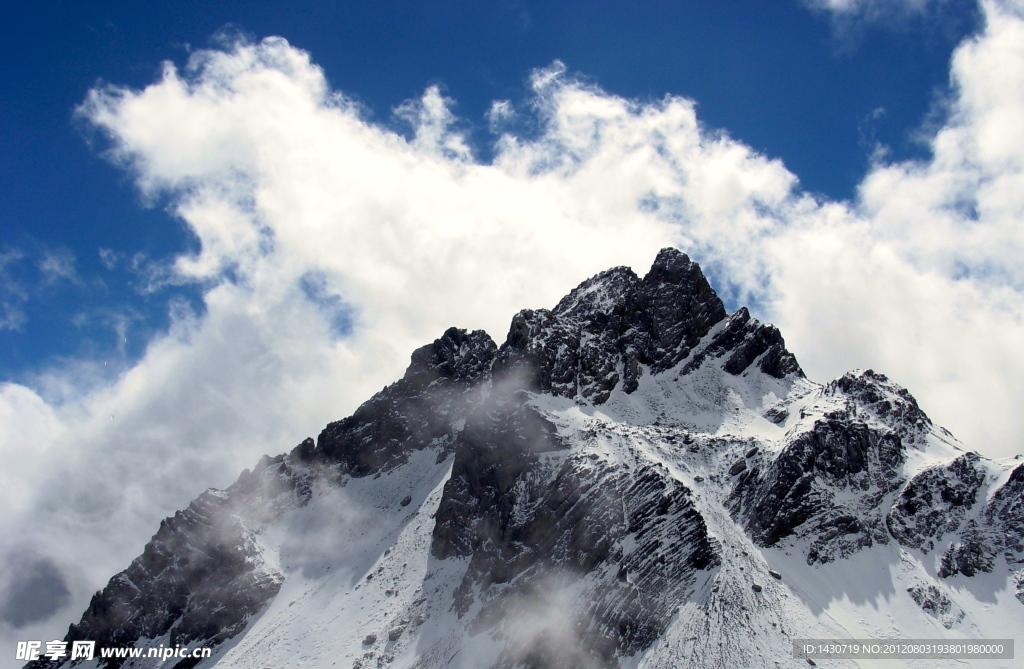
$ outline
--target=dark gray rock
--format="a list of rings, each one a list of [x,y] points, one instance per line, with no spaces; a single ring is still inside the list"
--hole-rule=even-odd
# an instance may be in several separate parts
[[[610,269],[579,285],[552,310],[523,310],[514,319],[505,343],[500,348],[493,367],[496,380],[509,378],[522,387],[562,397],[581,397],[595,404],[603,404],[618,385],[628,394],[637,389],[643,365],[656,375],[686,360],[712,327],[726,319],[724,307],[696,263],[675,249],[662,249],[647,275],[640,279],[628,267]],[[691,372],[705,361],[728,356],[724,366],[730,374],[741,374],[757,359],[760,370],[780,379],[789,374],[803,374],[775,327],[760,324],[741,308],[707,347],[684,368]]]
[[[943,626],[950,629],[962,621],[965,615],[963,611],[935,586],[922,584],[911,587],[907,590],[911,597],[926,613],[940,621]]]
[[[727,506],[760,546],[771,546],[790,535],[811,538],[808,563],[828,562],[877,543],[888,543],[889,537],[884,525],[884,510],[879,506],[885,495],[901,485],[899,467],[905,456],[902,440],[895,431],[874,427],[857,419],[855,412],[842,411],[825,415],[809,430],[794,436],[776,456],[738,480],[728,498]],[[835,491],[840,489],[857,493],[861,499],[854,516],[847,501],[837,505],[833,500]]]
[[[897,497],[886,519],[889,532],[903,545],[929,552],[944,535],[957,531],[976,501],[978,490],[985,480],[985,472],[976,453],[966,453],[944,467],[936,467],[920,473],[910,480]]]
[[[304,472],[293,469],[282,458],[263,458],[252,473],[247,471],[226,491],[205,491],[185,509],[162,521],[159,530],[127,569],[113,577],[105,587],[93,597],[80,622],[71,626],[64,641],[95,640],[98,655],[102,648],[132,646],[142,638],[156,638],[169,633],[168,645],[214,646],[240,633],[249,617],[259,611],[279,591],[283,577],[265,563],[253,537],[250,525],[274,519],[283,509],[300,505],[309,498],[309,483]],[[167,666],[182,669],[193,666],[197,660],[187,659]],[[106,660],[106,667],[119,667],[125,660],[113,658]],[[26,665],[34,669],[61,664],[43,662]]]
[[[723,368],[729,374],[740,375],[755,362],[759,360],[758,369],[768,375],[780,379],[790,374],[802,377],[803,373],[794,356],[786,350],[783,338],[774,326],[762,324],[750,316],[748,310],[744,307],[728,317],[724,325],[705,348],[692,358],[683,368],[683,374],[690,373],[699,368],[709,358],[727,358]]]
[[[906,389],[892,382],[885,375],[869,370],[850,372],[831,382],[824,389],[824,393],[847,398],[850,413],[867,413],[879,419],[891,429],[898,433],[903,443],[912,444],[922,439],[932,425],[931,421],[920,408],[916,401]]]
[[[992,495],[983,512],[983,519],[986,525],[992,529],[992,534],[1000,539],[1005,558],[1009,564],[1018,567],[1024,565],[1024,465],[1018,465],[1011,473],[1007,481]]]
[[[946,578],[960,574],[967,576],[991,573],[1001,552],[1011,569],[1017,569],[1024,564],[1024,464],[1012,471],[1006,483],[998,488],[988,501],[981,513],[966,520],[962,528],[950,543],[940,559],[938,573],[941,578]],[[977,461],[979,456],[968,454]]]
[[[942,579],[958,574],[970,576],[980,573],[990,573],[993,569],[996,555],[1000,543],[993,534],[980,527],[974,519],[967,522],[958,539],[953,541],[941,558],[938,574]]]
[[[304,447],[292,452],[291,456],[302,461],[341,465],[342,473],[358,476],[370,475],[405,462],[409,454],[435,444],[451,435],[453,421],[473,402],[472,393],[480,382],[487,378],[497,346],[484,331],[471,332],[450,327],[436,342],[413,352],[411,364],[402,379],[384,389],[358,408],[352,416],[330,424],[319,435],[315,449]]]
[[[772,423],[780,425],[784,423],[789,418],[789,412],[785,409],[781,407],[774,407],[765,412],[764,417]]]
[[[594,462],[581,453],[550,469],[542,455],[564,449],[550,426],[527,405],[512,400],[482,410],[458,438],[452,473],[438,509],[432,551],[435,558],[469,557],[469,567],[457,593],[456,610],[465,614],[479,592],[484,604],[471,629],[484,631],[515,611],[521,602],[541,596],[556,582],[567,586],[582,574],[607,573],[583,600],[587,605],[577,622],[585,631],[580,643],[592,660],[602,662],[646,648],[662,633],[674,609],[686,598],[698,570],[714,567],[720,560],[709,540],[704,522],[690,500],[690,491],[658,469],[646,468],[631,472],[604,462]],[[514,583],[512,591],[497,589],[503,596],[491,599],[492,586]],[[627,551],[623,544],[628,534],[637,545]]]

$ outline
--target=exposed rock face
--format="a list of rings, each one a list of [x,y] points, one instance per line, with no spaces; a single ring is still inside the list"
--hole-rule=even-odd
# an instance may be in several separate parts
[[[726,319],[721,330],[714,335],[709,344],[682,369],[684,374],[694,371],[709,357],[727,357],[723,370],[736,376],[744,372],[756,362],[756,367],[762,372],[772,377],[781,379],[790,374],[804,376],[794,356],[785,348],[785,344],[780,332],[774,326],[761,324],[755,319],[751,318],[746,308],[742,307],[737,312]]]
[[[259,611],[279,590],[284,577],[266,563],[254,539],[252,524],[270,521],[283,509],[308,498],[310,481],[287,466],[281,458],[264,458],[253,473],[246,472],[226,491],[205,491],[186,509],[163,521],[157,533],[127,569],[113,577],[104,589],[94,596],[81,621],[70,628],[66,641],[93,640],[99,648],[133,646],[142,638],[154,639],[167,635],[167,646],[214,646],[242,631],[249,617]],[[184,669],[197,663],[189,658],[171,666]],[[111,659],[108,666],[120,666],[123,660]]]
[[[453,416],[464,413],[472,400],[471,394],[487,375],[497,347],[484,331],[471,332],[450,327],[436,342],[415,351],[405,376],[361,405],[351,417],[329,424],[319,435],[315,449],[308,445],[292,455],[308,462],[340,463],[344,474],[364,476],[404,462],[409,453],[421,449],[450,434]]]
[[[946,552],[942,556],[938,572],[939,576],[945,578],[958,574],[973,576],[978,573],[983,572],[987,573],[992,571],[994,566],[994,559],[1000,542],[996,536],[980,528],[975,520],[970,520],[960,535],[950,545]]]
[[[934,585],[917,585],[907,590],[915,602],[927,613],[938,620],[948,629],[954,628],[964,617],[964,612]]]
[[[729,498],[729,507],[759,545],[770,546],[794,534],[811,539],[807,562],[830,562],[877,543],[888,544],[889,536],[883,522],[885,509],[879,505],[881,500],[901,483],[898,471],[904,460],[904,447],[899,432],[890,426],[872,421],[857,400],[865,394],[873,397],[886,391],[884,378],[868,372],[860,375],[849,374],[824,389],[824,396],[838,401],[841,408],[828,411],[805,430],[792,435],[776,455],[752,460],[752,468],[733,466],[730,475],[743,472]],[[855,394],[847,394],[848,389],[855,389]]]
[[[494,367],[496,379],[520,373],[527,388],[561,397],[581,397],[597,405],[605,403],[619,384],[625,393],[635,392],[643,367],[655,374],[668,370],[688,358],[699,342],[717,325],[727,319],[724,307],[695,262],[674,249],[663,249],[649,272],[642,280],[626,267],[613,268],[583,283],[560,301],[554,310],[524,310],[514,318],[507,340],[498,353]],[[708,358],[728,357],[725,368],[729,374],[741,374],[756,361],[761,370],[779,379],[790,373],[803,375],[776,328],[751,319],[746,309],[739,310],[716,334],[708,347],[683,370],[685,374],[698,368]]]
[[[502,561],[485,554],[491,551],[500,553],[516,540],[513,515],[527,499],[519,497],[528,493],[519,486],[525,474],[540,465],[543,456],[563,449],[554,434],[554,427],[518,396],[502,402],[488,403],[475,411],[458,437],[451,477],[446,485],[433,534],[432,554],[442,559],[450,557],[469,557],[494,564],[495,571],[478,569],[494,582],[506,582],[516,569],[510,564],[505,571],[497,563]]]
[[[994,529],[994,534],[1001,538],[1005,559],[1011,566],[1018,567],[1024,566],[1024,464],[1017,466],[1012,472],[1006,483],[995,492],[986,506],[983,515],[984,522]]]
[[[566,445],[559,442],[554,429],[535,410],[513,399],[500,406],[489,406],[459,435],[451,479],[447,482],[434,530],[432,553],[437,558],[469,557],[469,566],[456,594],[456,609],[463,614],[471,607],[475,592],[486,592],[491,585],[515,582],[515,596],[487,600],[470,628],[484,630],[514,611],[524,597],[534,597],[554,580],[564,585],[584,574],[602,574],[598,584],[587,588],[587,605],[574,624],[586,630],[579,639],[589,661],[608,663],[618,654],[632,654],[649,646],[663,631],[673,611],[692,590],[695,572],[716,566],[720,559],[708,537],[705,523],[691,502],[691,491],[661,471],[647,467],[634,472],[580,454],[565,456]],[[566,659],[550,655],[554,651],[541,644],[512,650],[505,660],[543,666],[560,666]],[[626,536],[632,537],[636,546],[624,547]]]
[[[961,574],[965,576],[992,572],[1001,553],[1010,569],[1019,569],[1024,563],[1024,464],[1013,470],[1006,483],[998,488],[979,514],[975,508],[963,528],[950,544],[942,556],[938,575],[945,577]]]
[[[915,476],[901,491],[887,517],[888,529],[901,544],[928,552],[934,549],[936,541],[941,540],[944,535],[958,530],[967,514],[976,502],[978,491],[985,479],[985,473],[980,462],[980,456],[974,453],[966,453],[945,466],[929,469]]]
[[[164,523],[140,557],[106,586],[66,638],[97,640],[100,647],[176,644],[224,648],[227,638],[242,639],[234,652],[213,661],[237,668],[254,621],[294,575],[267,556],[266,530],[338,493],[356,488],[398,520],[364,564],[336,563],[316,555],[340,598],[355,602],[331,635],[331,648],[352,636],[347,666],[383,668],[410,654],[419,669],[449,666],[466,646],[488,638],[497,646],[479,653],[479,667],[615,667],[626,658],[646,657],[650,666],[768,666],[791,651],[788,634],[810,618],[787,614],[786,588],[801,581],[788,565],[785,579],[758,553],[763,547],[797,553],[809,565],[832,563],[891,543],[934,559],[940,579],[1005,569],[1024,604],[1024,464],[1012,472],[960,447],[927,418],[907,391],[872,371],[852,372],[824,386],[808,382],[777,329],[754,320],[745,308],[729,315],[696,264],[679,251],[665,249],[642,279],[626,267],[613,268],[582,283],[553,308],[520,311],[500,348],[484,332],[449,329],[436,341],[415,351],[404,377],[284,456],[266,458],[225,491],[209,491]],[[915,575],[898,592],[950,630],[972,623],[940,581]],[[268,664],[279,634],[295,623],[283,605],[250,650]],[[436,471],[428,489],[388,488],[388,500],[373,490],[378,480],[416,480],[417,470]],[[378,587],[384,614],[369,628],[351,616],[364,607]],[[329,579],[288,604],[315,600]],[[418,581],[407,576],[415,563],[430,566]],[[950,455],[921,458],[935,447]],[[33,669],[61,664],[36,661]]]
[[[916,401],[907,390],[890,381],[885,375],[876,373],[872,369],[857,373],[848,373],[826,385],[825,392],[836,395],[840,394],[847,399],[846,408],[850,413],[874,418],[882,424],[899,434],[905,442],[913,443],[924,436],[932,423],[919,407]]]

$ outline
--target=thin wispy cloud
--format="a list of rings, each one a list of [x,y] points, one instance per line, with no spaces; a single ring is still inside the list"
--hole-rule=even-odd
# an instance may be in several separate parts
[[[24,255],[21,251],[14,249],[7,249],[0,253],[0,330],[16,330],[22,327],[27,319],[24,310],[24,303],[28,301],[29,296],[26,288],[13,271],[15,266],[24,259]]]
[[[935,18],[954,6],[969,4],[961,0],[804,0],[805,5],[813,9],[828,14],[838,23],[863,22],[882,22],[897,23],[916,18]]]
[[[30,303],[50,292],[72,285],[81,286],[84,282],[77,272],[75,255],[66,248],[50,248],[36,244],[28,248],[7,247],[0,252],[0,330],[20,330],[28,323]]]
[[[81,284],[83,280],[79,277],[76,267],[76,258],[69,250],[47,250],[37,265],[46,284],[50,285],[65,281],[76,284]]]
[[[985,11],[976,12],[975,8],[983,4],[968,0],[803,0],[805,5],[830,22],[837,51],[841,53],[852,53],[861,47],[870,30],[881,28],[901,32],[909,32],[909,28],[925,29],[925,33],[940,34],[955,34],[970,30],[972,26]],[[1009,6],[1018,0],[1000,0]]]

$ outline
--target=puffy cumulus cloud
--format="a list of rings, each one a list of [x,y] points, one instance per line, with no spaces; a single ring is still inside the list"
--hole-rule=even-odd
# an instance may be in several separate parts
[[[0,474],[0,487],[4,491],[5,517],[28,510],[30,497],[41,470],[46,464],[48,451],[52,447],[59,432],[59,422],[54,409],[33,391],[19,384],[5,383],[0,386],[0,450],[8,464]]]
[[[983,32],[961,45],[954,58],[946,122],[933,136],[930,160],[873,166],[855,203],[824,202],[804,194],[785,166],[698,122],[693,101],[675,97],[642,103],[617,97],[569,76],[560,62],[534,73],[526,104],[497,103],[490,116],[497,131],[526,116],[536,122],[530,133],[498,135],[492,163],[476,160],[449,101],[435,87],[395,111],[413,129],[408,137],[368,121],[358,105],[330,89],[309,55],[277,38],[199,53],[181,70],[168,64],[159,80],[141,91],[108,86],[91,91],[79,114],[110,138],[109,158],[131,172],[144,196],[165,202],[199,239],[199,248],[160,270],[160,281],[200,285],[205,310],[198,316],[184,303],[173,304],[171,331],[151,342],[139,362],[110,380],[96,361],[72,361],[0,390],[4,471],[1,525],[10,573],[60,573],[66,584],[53,590],[52,616],[22,628],[53,636],[81,611],[90,593],[137,554],[159,520],[209,485],[224,486],[263,453],[280,453],[400,375],[412,351],[452,325],[489,330],[499,341],[519,308],[549,306],[583,278],[614,265],[630,264],[643,273],[661,246],[678,245],[703,264],[730,303],[753,303],[758,316],[776,322],[813,379],[826,380],[854,366],[875,367],[909,387],[938,422],[948,426],[970,446],[997,457],[1022,450],[1024,385],[1024,304],[1020,271],[1022,124],[1024,69],[1022,18],[1014,5],[989,3]],[[21,618],[0,620],[0,634],[11,639]],[[0,592],[25,594],[4,581]]]
[[[1024,87],[1024,26],[1018,13],[992,3],[987,14],[988,25],[984,38],[969,41],[956,51],[952,65],[952,82],[958,91],[948,104],[949,121],[931,139],[932,159],[876,167],[861,184],[861,205],[886,241],[893,244],[920,269],[936,269],[945,275],[979,273],[985,281],[1004,283],[1018,290],[1024,287],[1024,269],[1020,262],[1024,248],[1024,152]]]
[[[842,273],[831,273],[828,290],[846,295],[834,307],[854,310],[853,329],[835,333],[835,340],[850,351],[849,359],[866,364],[872,359],[906,383],[934,415],[972,446],[984,452],[1006,455],[1024,450],[1024,421],[1012,416],[1024,393],[1024,357],[1018,352],[1024,337],[1024,269],[1019,261],[1024,255],[1024,13],[1021,4],[985,3],[986,30],[956,49],[950,77],[954,89],[945,111],[948,120],[930,139],[931,159],[875,166],[861,184],[855,223],[804,227],[794,233],[794,243],[806,249],[810,263],[783,267],[783,273],[807,274],[811,269],[842,268]],[[818,322],[834,330],[838,324],[823,298],[808,300],[788,291],[783,278],[777,285],[785,296],[778,318],[802,341],[811,342]],[[804,354],[838,361],[835,353],[816,343]],[[868,328],[890,329],[892,337],[866,336]],[[790,324],[805,322],[805,336]],[[809,285],[810,275],[792,280]]]
[[[986,3],[984,32],[961,45],[954,54],[951,72],[952,93],[944,110],[947,120],[930,139],[930,159],[875,166],[862,182],[855,211],[830,206],[796,222],[772,242],[773,255],[803,257],[805,262],[777,262],[772,284],[780,296],[772,306],[777,319],[809,368],[838,372],[840,367],[851,364],[878,366],[911,388],[930,413],[972,447],[997,456],[1024,451],[1024,423],[1013,409],[1024,395],[1024,358],[1018,350],[1024,338],[1024,272],[1019,261],[1024,252],[1024,11],[1010,3]]]

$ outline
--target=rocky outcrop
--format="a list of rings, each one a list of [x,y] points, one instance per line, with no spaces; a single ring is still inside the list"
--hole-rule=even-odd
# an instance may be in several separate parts
[[[473,393],[481,382],[488,377],[497,346],[484,331],[468,332],[451,327],[434,343],[416,350],[403,378],[375,395],[347,418],[327,425],[318,437],[315,447],[307,446],[296,450],[292,456],[303,461],[341,466],[341,473],[355,476],[365,476],[405,462],[409,454],[450,436],[455,422],[468,411],[475,400]]]
[[[889,539],[883,522],[884,512],[880,505],[882,498],[899,485],[898,468],[904,457],[902,442],[893,432],[868,425],[846,412],[832,412],[815,421],[811,428],[793,436],[777,454],[740,467],[734,464],[729,474],[746,469],[733,488],[728,501],[730,509],[759,545],[770,546],[791,535],[810,539],[807,563],[829,562],[878,543],[887,544]]]
[[[868,369],[847,373],[826,385],[822,394],[841,397],[845,400],[847,413],[860,416],[864,420],[876,422],[895,432],[905,444],[914,444],[922,441],[933,423],[924,413],[908,390],[889,380],[886,376]]]
[[[986,506],[982,515],[984,522],[993,529],[993,533],[1001,539],[1003,553],[1008,564],[1016,568],[1024,566],[1024,463],[1014,468],[1007,480],[992,496]]]
[[[579,285],[552,310],[524,310],[514,318],[506,341],[499,350],[494,365],[495,379],[520,377],[524,388],[563,397],[580,397],[596,405],[604,404],[617,386],[627,393],[635,392],[644,368],[657,375],[687,360],[712,328],[726,321],[711,341],[684,367],[684,374],[700,367],[706,360],[724,358],[724,370],[738,376],[756,362],[761,371],[777,378],[804,374],[775,328],[752,319],[744,308],[728,319],[723,305],[696,263],[675,249],[662,249],[648,273],[641,279],[625,266],[608,270]]]
[[[284,577],[265,562],[254,534],[254,526],[274,519],[285,509],[301,504],[310,494],[309,481],[303,473],[293,470],[280,458],[264,458],[253,472],[246,471],[228,491],[206,491],[185,509],[162,521],[159,530],[127,569],[113,577],[104,589],[94,595],[80,622],[71,626],[65,639],[68,643],[78,640],[96,641],[96,649],[129,647],[168,635],[165,646],[214,646],[240,633],[250,616],[258,612],[279,590]],[[198,660],[184,659],[170,666],[176,669],[188,669]],[[35,669],[60,665],[45,660],[27,665]],[[114,658],[105,660],[107,667],[119,667],[125,660]]]
[[[725,358],[723,368],[728,374],[739,375],[752,366],[769,376],[780,379],[791,374],[802,377],[803,373],[795,358],[785,347],[785,343],[778,329],[770,325],[764,325],[751,317],[744,306],[729,317],[712,338],[708,345],[698,352],[683,368],[683,374],[694,372],[709,358]]]
[[[586,631],[579,643],[594,660],[603,662],[644,649],[660,635],[672,611],[687,596],[697,570],[712,568],[720,560],[710,542],[703,519],[692,504],[690,491],[663,472],[648,468],[633,473],[581,454],[565,457],[568,446],[558,439],[554,427],[525,402],[526,395],[521,394],[480,407],[456,441],[453,469],[436,516],[431,553],[438,558],[469,557],[469,565],[456,597],[456,610],[465,615],[479,592],[484,606],[470,627],[485,631],[556,582],[563,588],[585,575],[604,574],[589,590],[587,607],[577,622]],[[516,649],[517,662],[530,655],[536,663],[546,652],[539,640],[535,647]],[[491,586],[514,582],[514,590],[494,599]],[[625,537],[633,536],[636,545],[625,546]]]
[[[1024,464],[1012,470],[1006,482],[995,491],[979,513],[975,510],[964,523],[962,528],[953,538],[941,557],[938,574],[945,578],[960,574],[969,577],[979,573],[992,573],[1001,554],[1011,569],[1019,569],[1024,563]],[[968,454],[976,464],[981,469],[980,457],[974,454]],[[961,511],[949,514],[951,520],[965,514]]]
[[[1002,541],[987,528],[981,526],[974,520],[970,520],[942,555],[938,571],[939,577],[946,578],[959,574],[970,577],[980,573],[989,573],[994,569],[995,557]]]
[[[887,517],[887,526],[892,535],[903,545],[929,552],[944,535],[956,532],[977,500],[978,491],[985,480],[985,472],[976,453],[966,453],[945,466],[928,469],[911,479],[897,497]]]
[[[920,584],[907,589],[910,596],[926,613],[935,618],[947,629],[951,629],[962,621],[965,615],[962,609],[953,602],[937,586]]]

